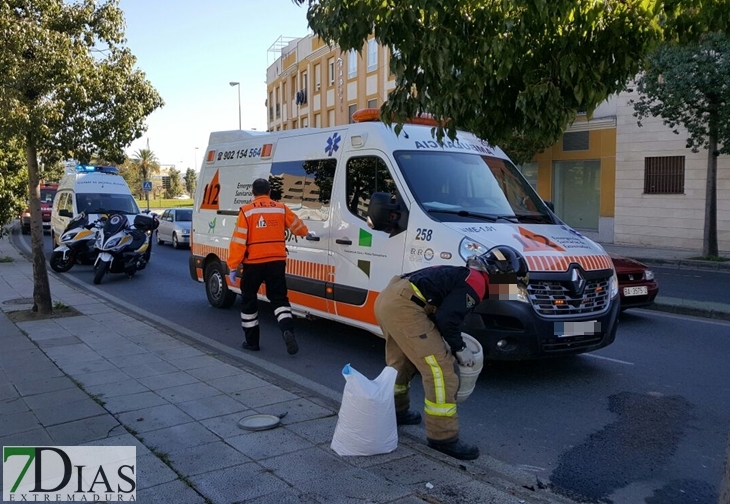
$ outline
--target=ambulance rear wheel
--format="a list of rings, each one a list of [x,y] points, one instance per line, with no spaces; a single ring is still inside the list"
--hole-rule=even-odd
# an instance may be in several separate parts
[[[219,308],[228,308],[232,306],[236,300],[237,294],[229,289],[226,282],[226,276],[220,264],[213,262],[206,267],[205,272],[205,279],[206,293],[209,303],[213,306]]]

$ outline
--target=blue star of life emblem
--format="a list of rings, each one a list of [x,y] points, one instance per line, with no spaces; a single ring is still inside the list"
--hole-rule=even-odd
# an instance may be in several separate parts
[[[330,157],[339,149],[339,145],[338,145],[342,138],[339,134],[335,132],[331,137],[327,139],[327,145],[325,148],[325,152]]]

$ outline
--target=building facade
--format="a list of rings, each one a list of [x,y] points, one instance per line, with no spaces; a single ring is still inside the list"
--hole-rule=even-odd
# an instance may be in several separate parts
[[[629,91],[613,97],[599,106],[589,120],[582,114],[567,128],[560,142],[521,166],[521,170],[543,199],[552,201],[557,215],[571,226],[599,242],[701,250],[703,238],[707,152],[694,153],[685,148],[686,132],[674,133],[658,119],[647,119],[639,129],[630,100],[636,97]],[[360,52],[343,52],[311,34],[306,37],[281,40],[269,50],[275,52],[276,60],[267,70],[267,107],[269,131],[309,127],[326,127],[347,124],[357,109],[380,107],[396,83],[389,70],[389,52],[371,37]],[[718,160],[718,231],[721,251],[730,251],[730,156],[720,156]]]

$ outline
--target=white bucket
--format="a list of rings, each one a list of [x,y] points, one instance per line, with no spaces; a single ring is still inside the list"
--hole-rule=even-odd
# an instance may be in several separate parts
[[[475,365],[472,367],[463,366],[459,365],[459,387],[456,396],[456,403],[460,403],[466,400],[472,393],[476,385],[477,379],[482,369],[484,357],[482,345],[477,340],[468,334],[462,333],[462,337],[467,347],[472,350],[475,360]]]

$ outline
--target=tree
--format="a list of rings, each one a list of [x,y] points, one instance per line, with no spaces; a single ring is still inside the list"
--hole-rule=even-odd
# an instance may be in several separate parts
[[[174,168],[170,168],[168,172],[169,180],[169,185],[165,193],[165,197],[169,199],[181,195],[182,187],[180,175],[180,171]]]
[[[125,46],[123,14],[116,0],[101,1],[81,0],[72,3],[62,0],[6,0],[0,3],[0,38],[2,45],[0,56],[0,144],[6,146],[12,141],[21,142],[28,170],[34,279],[34,309],[42,314],[53,313],[42,241],[43,236],[39,197],[39,157],[47,166],[69,157],[86,163],[94,153],[111,160],[120,161],[124,158],[123,149],[141,136],[145,129],[144,119],[164,103],[141,71],[133,69],[137,60]]]
[[[440,142],[445,134],[454,140],[457,128],[471,131],[481,138],[503,147],[516,162],[528,161],[537,153],[554,144],[581,110],[591,114],[595,107],[611,95],[624,89],[626,82],[639,72],[644,55],[661,39],[665,29],[672,36],[686,36],[690,28],[701,31],[707,24],[693,25],[697,13],[715,6],[726,26],[728,0],[627,0],[623,1],[557,0],[527,2],[522,0],[417,0],[408,2],[332,0],[292,0],[297,4],[307,4],[309,25],[316,35],[345,51],[362,49],[373,32],[379,43],[391,49],[390,68],[396,79],[395,87],[381,107],[381,119],[399,132],[405,119],[427,112],[443,123],[433,131]]]
[[[132,160],[132,166],[136,167],[137,171],[141,176],[142,181],[150,181],[150,174],[158,174],[160,171],[160,166],[155,154],[150,150],[148,145],[148,147],[136,151]],[[147,207],[149,208],[149,192],[147,191],[145,195],[147,203]]]
[[[578,111],[592,112],[595,107],[622,87],[639,69],[642,56],[661,34],[654,22],[653,2],[630,0],[623,2],[596,2],[592,0],[555,0],[538,2],[471,0],[421,0],[414,2],[352,2],[348,0],[293,0],[301,5],[307,1],[309,26],[323,39],[337,43],[343,51],[360,50],[372,32],[380,43],[393,49],[390,66],[396,77],[396,85],[381,108],[382,121],[396,124],[396,133],[406,118],[428,112],[445,123],[434,131],[440,141],[446,133],[453,141],[457,128],[471,131],[481,138],[504,147],[517,162],[525,161],[556,142]]]
[[[705,149],[708,153],[705,216],[703,247],[703,256],[718,256],[717,215],[717,157],[722,154],[730,154],[730,86],[728,82],[730,75],[730,39],[722,33],[711,33],[701,38],[700,42],[683,44],[671,43],[663,44],[648,57],[646,71],[636,80],[639,99],[634,101],[635,116],[640,120],[650,116],[662,117],[665,124],[678,134],[680,124],[688,131],[686,146],[694,152]]]
[[[0,239],[5,234],[5,225],[17,218],[19,214],[26,206],[28,190],[27,172],[22,147],[19,142],[15,140],[0,146]]]
[[[185,174],[184,179],[184,183],[185,189],[187,194],[191,196],[194,194],[196,188],[197,182],[197,172],[192,168],[188,168]]]

